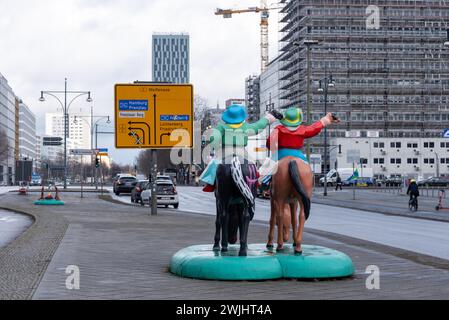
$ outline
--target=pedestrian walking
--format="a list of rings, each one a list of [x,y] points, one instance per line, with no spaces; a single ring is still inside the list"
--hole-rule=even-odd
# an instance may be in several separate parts
[[[342,180],[339,174],[337,174],[336,185],[336,190],[334,191],[338,191],[339,188],[342,192]]]

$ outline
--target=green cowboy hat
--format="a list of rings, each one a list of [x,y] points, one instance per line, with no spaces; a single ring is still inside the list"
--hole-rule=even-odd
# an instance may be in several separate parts
[[[287,109],[284,115],[284,119],[280,121],[284,126],[293,127],[295,127],[301,125],[303,121],[303,114],[302,109],[294,107]]]

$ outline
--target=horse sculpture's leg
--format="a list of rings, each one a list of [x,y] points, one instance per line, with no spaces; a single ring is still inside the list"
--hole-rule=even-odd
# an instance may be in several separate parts
[[[270,223],[267,246],[268,249],[272,249],[273,248],[274,232],[276,224],[276,212],[274,208],[273,197],[270,197],[270,208],[271,212],[270,219]]]
[[[299,224],[296,238],[295,239],[296,246],[295,253],[302,253],[302,246],[304,226],[306,221],[306,216],[305,209],[304,200],[310,202],[312,196],[313,186],[313,174],[309,165],[300,160],[296,160],[296,165],[298,169],[300,181],[304,191],[305,195],[304,199],[300,196],[298,196],[298,200],[300,204]]]
[[[227,206],[223,208],[223,213],[220,220],[221,220],[222,237],[221,242],[221,251],[223,252],[227,252],[228,250],[228,246],[229,224],[230,210],[229,206]]]
[[[296,201],[293,202],[295,203],[290,204],[290,214],[292,230],[293,237],[293,247],[296,247],[296,243],[298,227],[297,225],[298,223],[297,214],[296,214],[298,210],[298,202]]]
[[[286,204],[285,212],[283,218],[283,237],[284,243],[289,241],[290,237],[290,233],[291,219],[290,214],[292,205],[290,202],[288,205],[288,208]]]
[[[302,248],[303,234],[305,222],[306,221],[305,212],[301,201],[301,205],[299,217],[299,224],[297,234],[295,240],[295,253],[300,253],[302,252]]]
[[[214,245],[213,250],[216,251],[220,250],[220,241],[221,221],[220,221],[222,214],[221,207],[219,201],[216,201],[216,220],[215,224],[216,228],[214,240]]]
[[[247,256],[247,239],[250,220],[250,216],[248,210],[244,204],[243,207],[241,211],[242,213],[239,217],[239,227],[240,243],[240,247],[239,256]]]
[[[282,201],[281,202],[277,201],[274,202],[277,202],[276,209],[277,213],[278,213],[276,217],[277,221],[278,231],[277,247],[277,251],[285,250],[284,249],[284,239],[285,235],[284,231],[285,227],[285,218],[284,218],[287,212],[289,212],[289,205]]]

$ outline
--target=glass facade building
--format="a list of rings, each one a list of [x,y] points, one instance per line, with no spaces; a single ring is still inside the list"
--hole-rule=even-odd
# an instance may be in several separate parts
[[[3,131],[7,135],[8,145],[6,149],[6,154],[0,155],[0,185],[9,185],[14,182],[16,138],[16,98],[14,93],[9,85],[7,80],[0,73],[0,131]]]
[[[333,75],[336,88],[329,89],[328,111],[336,113],[342,120],[341,124],[329,130],[330,137],[345,137],[346,131],[359,131],[362,137],[367,136],[368,131],[378,131],[380,137],[416,138],[427,137],[441,137],[449,122],[449,48],[444,46],[449,22],[449,3],[445,1],[428,0],[422,1],[390,0],[282,0],[281,29],[280,88],[281,108],[300,105],[304,110],[307,104],[307,85],[308,65],[306,40],[317,40],[320,44],[311,46],[310,59],[311,67],[312,121],[318,120],[324,113],[324,95],[317,92],[318,81],[327,75]]]
[[[36,133],[36,118],[34,114],[30,110],[28,106],[21,101],[20,100],[19,107],[19,155],[20,159],[36,160],[37,157],[36,152],[36,146],[37,142]]]
[[[180,84],[185,84],[190,83],[190,50],[189,35],[185,34],[154,34],[152,38],[152,73],[154,82],[158,82]]]

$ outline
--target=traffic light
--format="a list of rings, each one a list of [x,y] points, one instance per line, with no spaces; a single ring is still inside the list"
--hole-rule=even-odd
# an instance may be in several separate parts
[[[98,157],[95,159],[95,167],[98,168],[100,167],[100,161]]]

